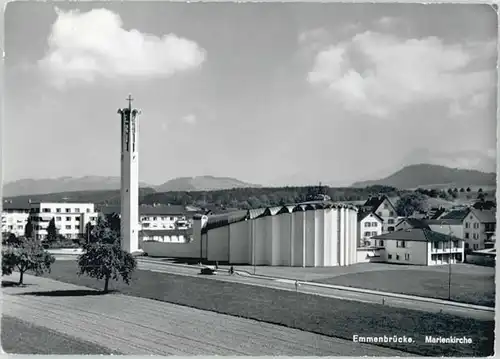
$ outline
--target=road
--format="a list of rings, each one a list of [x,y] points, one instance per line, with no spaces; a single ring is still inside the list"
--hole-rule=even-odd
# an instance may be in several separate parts
[[[321,335],[248,319],[240,318],[148,299],[116,294],[103,295],[96,291],[83,287],[60,282],[41,277],[25,276],[26,283],[31,285],[24,287],[9,287],[3,289],[3,310],[11,316],[35,326],[43,327],[83,341],[92,343],[126,355],[178,355],[182,356],[201,355],[298,356],[410,356],[405,352]],[[7,280],[17,280],[17,273]]]
[[[475,309],[476,306],[463,307],[451,304],[445,301],[435,302],[428,302],[415,299],[419,297],[407,298],[398,298],[386,296],[379,294],[357,292],[353,290],[345,290],[328,287],[322,287],[304,282],[299,282],[298,290],[303,293],[354,301],[369,303],[382,304],[394,307],[410,309],[435,313],[441,312],[468,318],[472,318],[480,320],[494,320],[494,310]],[[295,291],[295,282],[291,280],[281,279],[277,279],[273,280],[260,277],[254,277],[250,275],[236,275],[230,276],[222,271],[221,273],[211,276],[205,276],[205,278],[212,280],[228,281],[289,291]],[[199,276],[199,268],[194,266],[190,267],[168,264],[152,259],[139,258],[138,265],[138,269],[157,272],[188,276]]]

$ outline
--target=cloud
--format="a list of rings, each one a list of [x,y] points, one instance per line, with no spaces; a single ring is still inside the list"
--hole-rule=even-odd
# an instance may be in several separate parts
[[[39,66],[56,87],[62,87],[69,82],[92,82],[98,77],[111,79],[121,77],[131,78],[168,77],[176,73],[199,67],[205,60],[207,52],[195,42],[179,37],[174,34],[168,34],[161,37],[142,33],[137,30],[125,30],[120,16],[106,9],[95,9],[85,13],[74,11],[65,12],[60,10],[56,10],[58,15],[48,39],[48,50],[45,56],[38,62]]]
[[[182,119],[183,122],[188,124],[193,125],[197,122],[197,118],[194,114],[191,114],[184,116]]]
[[[458,44],[449,44],[436,37],[430,37],[419,39],[405,39],[389,34],[368,31],[354,35],[348,40],[324,47],[316,55],[313,66],[307,78],[310,83],[324,89],[348,110],[380,117],[387,117],[408,106],[433,101],[445,101],[454,108],[450,108],[451,113],[461,113],[471,106],[484,105],[490,91],[495,84],[494,68],[491,59],[496,54],[491,49],[491,43]]]
[[[376,24],[382,27],[387,28],[391,27],[399,23],[401,21],[397,18],[388,16],[385,16],[376,21]]]

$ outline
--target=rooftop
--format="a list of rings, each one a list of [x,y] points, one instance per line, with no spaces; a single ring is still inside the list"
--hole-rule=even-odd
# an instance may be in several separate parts
[[[457,225],[462,226],[463,222],[462,220],[458,219],[432,219],[424,221],[429,225],[441,225],[445,226],[450,225]]]
[[[357,219],[359,223],[361,221],[364,219],[370,215],[370,214],[377,218],[378,219],[382,222],[383,222],[383,219],[375,213],[371,211],[360,211],[359,210],[358,215]]]
[[[374,211],[386,200],[388,200],[390,202],[389,198],[385,195],[381,195],[379,196],[375,196],[368,199],[363,205],[363,207],[368,207],[372,209],[372,211]]]
[[[206,233],[208,230],[226,226],[230,224],[249,219],[254,219],[263,217],[289,213],[332,208],[346,208],[357,211],[355,206],[336,203],[329,201],[310,201],[310,202],[281,206],[260,208],[247,210],[240,210],[231,212],[212,215],[208,215],[206,224],[202,229],[202,233]],[[202,216],[196,216],[195,219],[200,219]]]
[[[455,237],[436,232],[426,228],[411,228],[406,230],[401,230],[388,233],[373,237],[371,237],[375,239],[386,240],[400,240],[409,241],[432,242],[448,242],[451,240],[461,240]]]
[[[481,223],[496,223],[496,211],[494,210],[488,210],[472,209],[472,213],[478,218]]]
[[[450,212],[445,214],[438,219],[445,220],[450,219],[455,220],[459,220],[463,221],[471,211],[469,208],[465,208],[467,209],[454,210]]]
[[[404,218],[396,225],[398,225],[404,222],[406,222],[410,227],[415,228],[423,228],[430,229],[428,225],[427,221],[423,220],[424,219],[410,218]]]

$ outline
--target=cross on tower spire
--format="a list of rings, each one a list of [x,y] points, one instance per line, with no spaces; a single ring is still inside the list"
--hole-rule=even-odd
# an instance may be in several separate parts
[[[126,99],[129,103],[129,110],[131,110],[131,104],[134,99],[132,97],[130,93],[127,99]]]

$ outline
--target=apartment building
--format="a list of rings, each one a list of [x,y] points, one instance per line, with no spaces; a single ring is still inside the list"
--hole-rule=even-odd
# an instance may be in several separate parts
[[[2,233],[12,233],[17,237],[24,236],[25,228],[28,220],[30,207],[28,202],[24,202],[9,200],[4,200],[2,206],[1,223],[1,227]]]
[[[44,240],[47,236],[47,228],[51,220],[54,219],[58,234],[70,239],[75,239],[83,237],[85,232],[85,227],[87,223],[96,224],[97,216],[93,203],[73,203],[65,202],[61,203],[51,202],[42,202],[38,203],[31,203],[29,217],[33,225],[33,235],[35,239]]]

